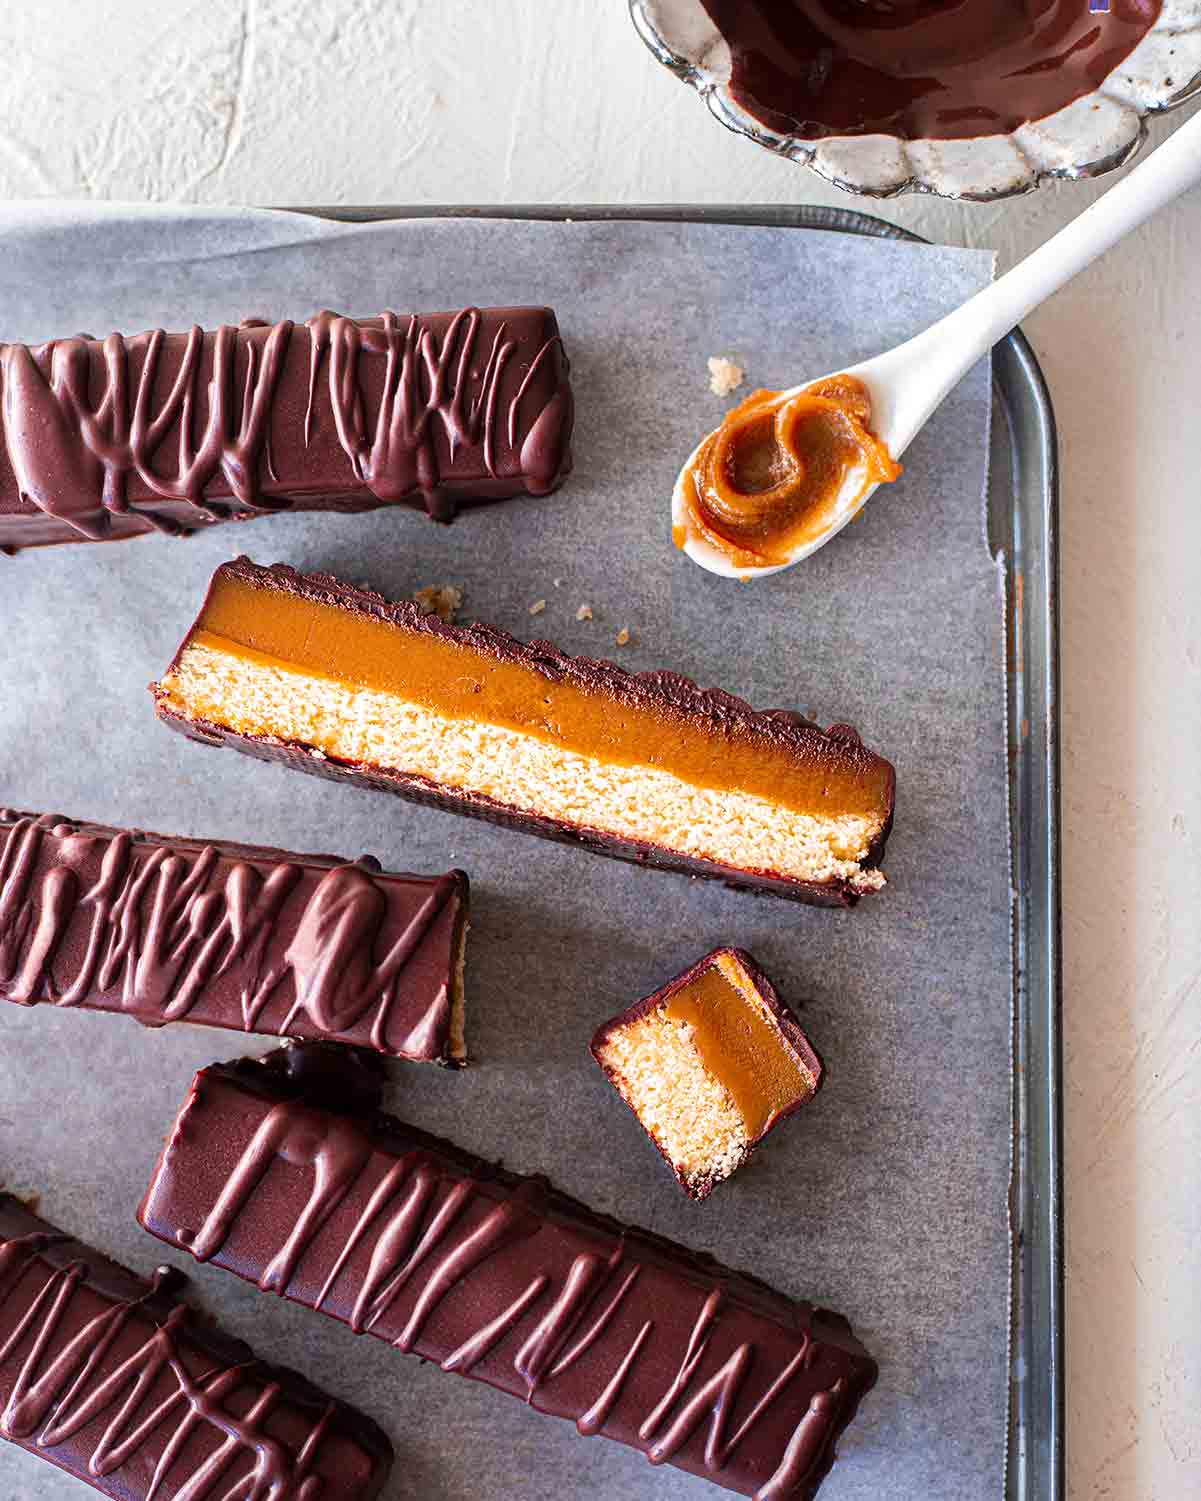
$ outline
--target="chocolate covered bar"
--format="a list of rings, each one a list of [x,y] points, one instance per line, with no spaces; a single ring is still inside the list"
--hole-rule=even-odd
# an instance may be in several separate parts
[[[180,1021],[274,1035],[331,1040],[365,1046],[394,1057],[443,1063],[463,1062],[463,954],[468,908],[468,877],[457,869],[437,877],[387,873],[369,856],[355,862],[253,846],[182,839],[0,809],[0,998],[28,1006],[41,1002],[127,1014],[152,1027]]]
[[[757,711],[724,693],[706,692],[672,673],[631,674],[611,663],[567,656],[545,641],[527,645],[484,625],[457,626],[322,575],[302,575],[280,564],[266,569],[242,559],[218,568],[198,618],[155,692],[159,716],[198,739],[561,840],[601,853],[816,902],[848,904],[884,883],[877,865],[891,823],[894,770],[844,725],[823,731],[795,714]]]
[[[179,536],[218,522],[289,510],[364,511],[397,504],[423,508],[437,520],[450,521],[459,506],[554,490],[570,469],[573,409],[568,369],[554,313],[546,307],[518,307],[355,319],[323,311],[301,325],[252,321],[211,331],[64,338],[35,346],[0,344],[3,443],[0,447],[0,552],[51,543],[114,540],[156,530]]]
[[[687,1193],[700,1201],[742,1164],[774,1126],[812,1098],[822,1078],[821,1064],[791,1011],[782,1005],[772,984],[748,953],[729,947],[712,951],[691,968],[599,1028],[590,1046],[594,1057],[654,1143]]]
[[[372,1501],[382,1492],[392,1461],[392,1446],[374,1423],[292,1372],[263,1363],[244,1343],[226,1336],[176,1298],[183,1276],[163,1267],[147,1282],[40,1219],[11,1196],[0,1195],[0,1436],[116,1501]]]
[[[807,1501],[833,1462],[836,1441],[876,1377],[876,1367],[841,1317],[790,1298],[659,1237],[596,1214],[537,1177],[520,1177],[376,1111],[377,1095],[366,1060],[317,1045],[200,1071],[168,1140],[138,1214],[144,1228],[172,1245],[440,1366],[517,1397],[543,1413],[572,1420],[583,1435],[600,1434],[639,1449],[654,1464],[668,1463],[760,1501]]]

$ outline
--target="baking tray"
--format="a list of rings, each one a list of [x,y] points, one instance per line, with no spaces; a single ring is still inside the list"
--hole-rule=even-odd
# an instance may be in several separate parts
[[[1013,1139],[1010,1189],[1011,1259],[1010,1404],[1005,1501],[1062,1501],[1064,1492],[1063,1242],[1058,664],[1058,460],[1055,415],[1042,371],[1027,338],[1016,329],[994,349],[994,403],[988,495],[989,548],[1003,560],[1007,615],[1007,718],[1011,848],[1013,1048]],[[921,237],[869,214],[817,205],[608,206],[604,205],[448,206],[307,207],[299,211],[352,222],[398,218],[459,217],[569,220],[685,221],[830,231],[918,241]]]
[[[1007,1494],[1016,1501],[1062,1496],[1060,1353],[1059,1169],[1057,988],[1058,940],[1056,824],[1054,573],[1055,461],[1052,416],[1036,365],[1025,342],[1013,338],[998,352],[989,521],[991,546],[1001,559],[1009,606],[1009,687],[1014,1005],[1014,1132],[1011,1181],[1012,1363]],[[429,209],[328,210],[325,217],[349,219],[483,216],[534,219],[693,221],[831,230],[913,239],[873,219],[829,210],[539,208]],[[1004,1164],[993,1159],[997,1171],[989,1202],[997,1207]],[[993,1009],[995,1043],[1001,1043],[1004,1019]],[[962,1430],[950,1436],[970,1446],[971,1432]],[[1003,1097],[997,1099],[996,1128],[1002,1128]],[[1004,895],[998,879],[989,902]],[[1000,747],[990,742],[997,771]],[[992,1401],[1002,1402],[999,1378]]]

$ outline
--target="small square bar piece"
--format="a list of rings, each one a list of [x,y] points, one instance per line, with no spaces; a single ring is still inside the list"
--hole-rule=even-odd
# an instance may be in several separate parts
[[[590,1049],[618,1093],[629,1105],[688,1195],[700,1201],[740,1166],[774,1126],[812,1098],[822,1078],[822,1065],[791,1011],[781,1003],[772,984],[748,953],[732,947],[712,951],[687,971],[599,1028]]]

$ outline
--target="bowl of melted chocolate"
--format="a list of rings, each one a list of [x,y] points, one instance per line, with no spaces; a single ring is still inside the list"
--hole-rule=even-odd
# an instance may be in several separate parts
[[[988,199],[1028,190],[1047,177],[1091,177],[1124,163],[1142,142],[1147,115],[1177,105],[1201,90],[1201,0],[629,0],[638,32],[661,61],[697,89],[720,122],[766,147],[812,167],[833,183],[852,191],[880,196],[915,190],[968,199]]]

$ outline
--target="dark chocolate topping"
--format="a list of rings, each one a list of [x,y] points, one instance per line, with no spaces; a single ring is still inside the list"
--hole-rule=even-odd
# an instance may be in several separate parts
[[[318,1042],[286,1045],[255,1061],[259,1068],[279,1077],[289,1091],[318,1106],[336,1109],[345,1114],[372,1116],[379,1113],[386,1074],[384,1066],[378,1056],[360,1049],[350,1049],[337,1045]]]
[[[653,1463],[671,1463],[763,1501],[811,1497],[832,1461],[834,1444],[877,1372],[842,1318],[789,1299],[682,1247],[592,1212],[538,1178],[519,1177],[388,1117],[315,1109],[296,1071],[247,1061],[201,1071],[161,1159],[138,1216],[149,1231],[288,1298],[520,1398],[540,1410],[638,1448]]]
[[[1095,89],[1126,59],[1160,16],[1162,0],[1113,0],[1100,9],[1083,0],[841,0],[701,0],[731,49],[733,97],[751,114],[777,133],[813,139],[832,134],[885,132],[907,138],[958,138],[1010,133],[1026,122],[1042,119]]]
[[[322,362],[328,365],[328,394],[339,441],[355,472],[379,500],[399,501],[416,491],[433,497],[442,483],[431,430],[436,420],[442,424],[452,457],[459,449],[481,448],[486,474],[500,478],[498,454],[503,445],[516,456],[532,493],[545,493],[559,480],[563,462],[561,422],[541,423],[547,406],[525,413],[528,392],[542,370],[556,371],[564,358],[557,333],[550,335],[526,362],[519,382],[502,408],[499,395],[506,368],[520,351],[503,316],[495,328],[481,374],[477,368],[483,353],[483,313],[473,307],[453,314],[439,344],[436,332],[412,314],[406,321],[387,311],[378,319],[358,321],[325,310],[309,320],[310,372],[304,426],[305,443],[311,441]],[[361,395],[359,371],[363,358],[372,355],[387,359],[384,386],[376,419],[370,421]]]
[[[177,839],[0,809],[0,997],[29,1006],[40,1002],[127,1013],[153,1026],[180,1020],[272,1034],[337,1039],[409,1059],[450,1061],[457,969],[467,908],[468,880],[460,870],[434,877],[382,873],[373,859],[354,863],[261,848]]]
[[[152,529],[177,534],[217,521],[283,509],[368,509],[380,504],[422,504],[437,519],[452,519],[458,499],[485,500],[551,491],[569,470],[572,406],[567,367],[553,313],[542,308],[469,309],[457,313],[355,320],[323,311],[303,325],[254,321],[215,330],[64,339],[38,346],[0,345],[4,450],[0,471],[0,548],[64,540],[105,540]]]
[[[15,1199],[0,1194],[0,1435],[118,1501],[299,1501],[371,1501],[380,1494],[391,1463],[391,1446],[374,1424],[295,1374],[260,1362],[249,1348],[199,1321],[173,1295],[183,1278],[166,1268],[144,1281],[34,1216]]]

